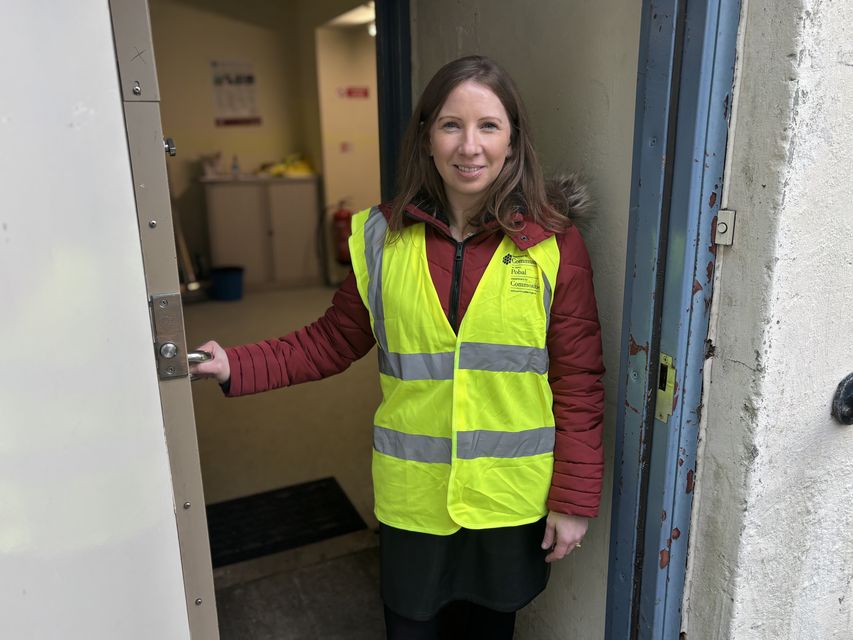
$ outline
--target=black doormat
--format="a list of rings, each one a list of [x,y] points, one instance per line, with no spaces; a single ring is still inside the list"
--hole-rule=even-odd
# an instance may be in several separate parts
[[[213,567],[218,567],[275,553],[366,528],[364,522],[335,479],[331,477],[210,505],[206,509]]]

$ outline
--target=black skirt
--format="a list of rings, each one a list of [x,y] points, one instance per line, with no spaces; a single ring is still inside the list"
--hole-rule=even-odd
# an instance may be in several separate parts
[[[434,617],[442,607],[452,601],[468,601],[499,611],[507,612],[519,610],[545,589],[551,566],[543,560],[548,553],[540,548],[546,526],[544,519],[527,525],[479,530],[462,529],[447,537],[403,530],[380,523],[381,594],[386,606],[399,615],[415,620],[427,620]]]

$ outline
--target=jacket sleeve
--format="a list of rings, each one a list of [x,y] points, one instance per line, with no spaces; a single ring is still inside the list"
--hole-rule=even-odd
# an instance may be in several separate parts
[[[550,359],[549,378],[554,400],[554,414],[556,426],[554,470],[547,508],[555,512],[592,518],[598,514],[603,474],[603,421],[604,397],[601,334],[589,257],[579,232],[574,227],[559,236],[561,260],[552,304],[551,319],[547,341]]]
[[[333,296],[332,305],[321,318],[309,325],[282,337],[226,349],[231,373],[230,381],[224,388],[228,396],[240,396],[325,378],[343,372],[355,361],[368,353],[375,343],[368,312],[359,295],[354,274],[351,272]]]

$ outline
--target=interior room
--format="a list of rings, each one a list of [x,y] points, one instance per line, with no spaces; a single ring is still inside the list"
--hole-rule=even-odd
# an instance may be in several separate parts
[[[175,140],[178,154],[168,162],[174,217],[180,221],[189,265],[181,270],[184,283],[196,278],[202,291],[220,285],[219,297],[240,299],[213,300],[187,289],[184,310],[188,344],[197,345],[212,338],[227,346],[282,335],[321,316],[348,267],[337,256],[335,211],[356,211],[380,201],[376,70],[371,21],[362,12],[368,8],[353,0],[293,0],[286,2],[207,0],[150,0],[164,133]],[[600,517],[592,522],[584,554],[574,554],[553,569],[550,588],[519,616],[518,637],[600,637],[604,622],[615,415],[640,23],[639,5],[624,0],[595,3],[547,3],[547,9],[518,12],[513,2],[480,3],[412,1],[412,89],[415,96],[444,61],[477,51],[497,58],[517,81],[529,109],[545,173],[581,170],[597,202],[596,218],[583,230],[593,262],[607,367],[606,474]],[[210,505],[332,478],[364,524],[355,531],[214,569],[222,638],[383,637],[370,466],[373,413],[379,401],[376,360],[372,353],[337,377],[276,392],[226,401],[213,382],[194,382],[193,392],[206,502]],[[229,74],[252,80],[231,93],[243,101],[237,109],[215,79]],[[227,279],[229,266],[241,267],[239,283]],[[276,636],[281,627],[305,631]],[[271,177],[256,174],[264,165]],[[322,613],[308,613],[313,602]]]

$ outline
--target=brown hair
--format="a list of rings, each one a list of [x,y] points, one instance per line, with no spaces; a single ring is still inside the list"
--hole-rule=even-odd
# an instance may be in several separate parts
[[[560,197],[555,203],[549,196],[559,195],[547,187],[532,143],[527,115],[520,94],[506,71],[491,59],[481,56],[468,56],[452,61],[441,68],[431,79],[414,110],[403,139],[399,170],[399,188],[392,205],[390,228],[397,233],[403,228],[403,211],[410,202],[419,198],[444,211],[448,206],[443,182],[429,153],[431,128],[449,94],[464,81],[473,81],[490,89],[502,103],[509,117],[511,126],[510,143],[512,150],[501,171],[486,193],[482,212],[470,222],[481,227],[488,216],[493,216],[504,231],[512,233],[522,228],[513,218],[519,210],[547,229],[560,232],[572,225]]]

